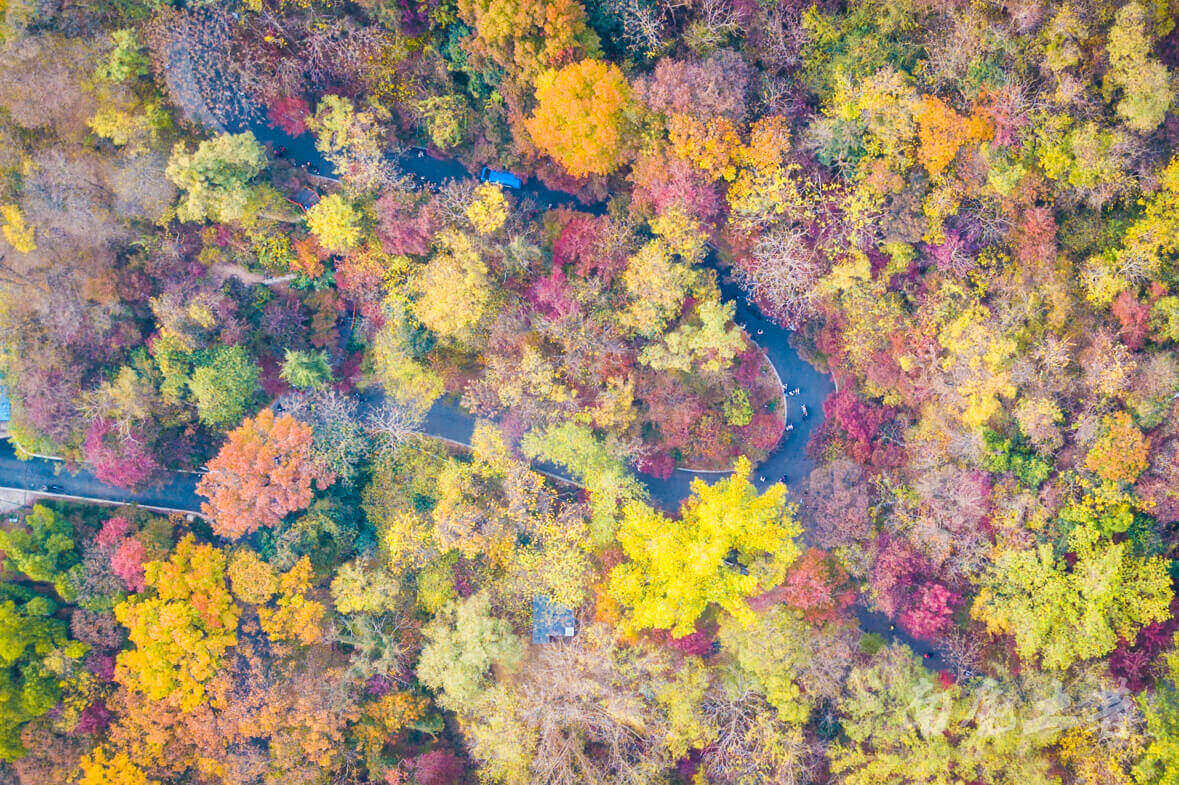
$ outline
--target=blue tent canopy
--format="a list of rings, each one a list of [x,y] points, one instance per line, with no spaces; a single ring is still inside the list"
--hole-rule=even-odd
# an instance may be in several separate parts
[[[573,610],[554,603],[546,597],[538,595],[534,597],[532,605],[532,619],[533,623],[532,642],[536,644],[542,644],[549,643],[553,637],[572,637],[575,632],[575,620]]]
[[[11,416],[11,406],[7,387],[4,384],[4,378],[3,373],[0,373],[0,423],[4,423],[9,421]]]

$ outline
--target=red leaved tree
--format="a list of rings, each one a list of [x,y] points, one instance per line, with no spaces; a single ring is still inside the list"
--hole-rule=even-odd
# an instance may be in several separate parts
[[[808,620],[819,624],[838,619],[854,601],[855,595],[849,586],[847,573],[829,554],[817,548],[811,548],[791,566],[783,586],[783,602],[801,611]]]
[[[414,781],[423,785],[457,785],[462,781],[463,775],[468,767],[461,759],[448,751],[436,749],[421,755],[414,759],[412,763]]]
[[[1128,291],[1123,291],[1115,299],[1111,307],[1111,312],[1120,325],[1119,336],[1129,349],[1137,351],[1142,349],[1150,329],[1150,304],[1141,301]]]
[[[627,264],[626,255],[623,248],[613,241],[610,219],[606,217],[596,217],[577,212],[561,211],[556,214],[565,221],[553,247],[553,267],[573,266],[572,273],[585,279],[593,275],[600,276],[607,285]]]
[[[428,253],[436,221],[433,209],[428,205],[420,205],[412,195],[401,191],[388,191],[375,202],[377,220],[377,235],[385,251],[392,254],[408,254],[423,255]]]
[[[145,590],[144,565],[146,558],[146,548],[138,539],[128,538],[121,543],[112,555],[110,564],[112,572],[119,578],[130,591],[138,593]]]
[[[157,473],[160,467],[154,455],[148,450],[145,440],[137,433],[119,435],[110,420],[101,419],[93,422],[88,429],[83,446],[86,459],[93,467],[95,476],[101,481],[121,488],[132,489],[143,486]]]
[[[908,601],[909,605],[898,617],[899,624],[913,636],[926,639],[934,639],[951,625],[954,606],[961,600],[961,596],[939,583],[930,581],[919,585]]]
[[[267,114],[270,126],[280,129],[290,136],[297,137],[308,131],[306,122],[311,113],[310,105],[304,99],[294,96],[287,96],[276,99],[267,109]]]

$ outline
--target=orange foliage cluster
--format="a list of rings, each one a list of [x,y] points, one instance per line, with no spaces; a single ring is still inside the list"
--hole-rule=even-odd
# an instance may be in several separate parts
[[[741,146],[740,129],[734,122],[725,118],[718,118],[705,122],[693,116],[676,114],[668,119],[668,129],[673,151],[680,157],[688,161],[714,178],[732,179],[735,173],[735,161]]]
[[[1150,440],[1136,427],[1131,416],[1124,411],[1105,418],[1105,431],[1086,455],[1085,466],[1106,481],[1131,484],[1149,465]]]
[[[330,471],[311,456],[312,431],[310,427],[287,415],[277,416],[268,408],[234,430],[218,454],[207,466],[207,472],[196,489],[210,501],[202,505],[202,511],[213,519],[213,530],[221,536],[236,540],[264,526],[275,526],[289,513],[305,508],[313,498],[312,484],[325,489],[334,478]]]
[[[932,177],[941,175],[957,154],[962,145],[985,141],[993,136],[993,125],[988,117],[977,112],[967,116],[960,115],[939,98],[931,96],[923,96],[917,103],[915,115],[920,143],[918,158]]]
[[[294,242],[295,258],[291,265],[292,271],[304,274],[311,278],[315,278],[323,274],[324,269],[323,260],[329,256],[312,235],[308,237]]]

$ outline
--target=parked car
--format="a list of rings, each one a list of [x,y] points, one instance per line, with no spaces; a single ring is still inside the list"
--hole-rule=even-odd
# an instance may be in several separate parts
[[[521,179],[517,176],[505,171],[494,170],[484,166],[480,173],[480,180],[483,182],[489,182],[500,185],[507,188],[518,189],[522,188],[523,183]]]

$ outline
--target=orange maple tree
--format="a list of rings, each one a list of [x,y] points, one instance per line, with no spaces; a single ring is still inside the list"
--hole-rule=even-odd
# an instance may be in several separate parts
[[[977,111],[968,116],[960,115],[939,98],[926,95],[916,103],[914,114],[918,127],[919,147],[918,158],[932,178],[940,176],[954,159],[962,145],[989,140],[993,135],[993,125],[986,115]]]
[[[615,64],[588,59],[540,75],[536,82],[537,107],[533,116],[526,121],[526,126],[535,143],[576,177],[594,174],[609,174],[622,164],[628,141],[628,117],[632,96],[630,87],[621,70]]]
[[[289,415],[276,416],[269,408],[248,419],[232,432],[216,457],[207,464],[207,473],[198,484],[197,492],[210,500],[202,505],[202,511],[213,519],[213,530],[221,536],[236,540],[264,526],[275,526],[289,513],[305,508],[313,498],[313,482],[322,490],[332,482],[334,475],[311,454],[312,429]]]
[[[1132,483],[1149,465],[1150,440],[1136,426],[1130,414],[1126,412],[1119,412],[1105,417],[1102,424],[1102,433],[1085,457],[1085,466],[1104,480],[1117,483]]]

